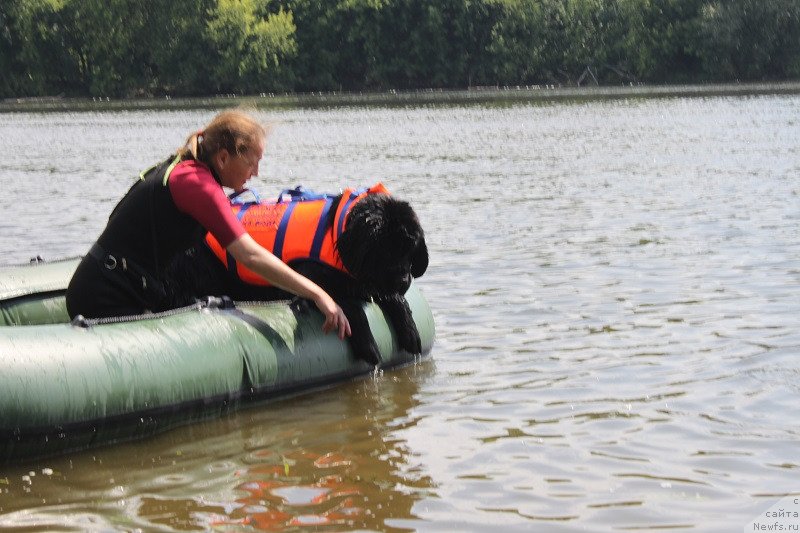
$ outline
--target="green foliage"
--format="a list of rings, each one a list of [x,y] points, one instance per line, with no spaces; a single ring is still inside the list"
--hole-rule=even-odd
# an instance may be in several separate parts
[[[636,73],[638,78],[662,82],[681,82],[698,78],[700,60],[696,52],[703,46],[699,39],[699,15],[704,0],[619,0],[620,18],[625,25],[620,34],[624,46],[620,55],[629,70]]]
[[[0,78],[0,97],[9,96],[25,92],[20,88],[23,81],[22,67],[19,62],[19,57],[21,54],[21,44],[20,39],[17,33],[15,13],[4,10],[0,12],[0,72],[4,73]]]
[[[288,89],[291,74],[284,65],[298,52],[294,35],[296,30],[292,13],[280,8],[277,13],[258,14],[258,6],[254,0],[219,0],[216,7],[209,12],[210,17],[205,34],[217,53],[212,73],[215,87],[220,92],[244,92],[249,93]]]
[[[68,48],[77,65],[80,82],[92,96],[126,96],[134,94],[138,88],[146,85],[153,76],[150,48],[140,45],[139,39],[148,23],[148,16],[152,9],[152,1],[131,2],[127,0],[69,0],[61,11],[65,17],[64,34],[73,40]]]
[[[546,9],[540,2],[533,0],[508,0],[496,3],[501,10],[491,29],[490,41],[486,47],[488,62],[480,82],[486,84],[496,84],[506,85],[524,83],[537,83],[541,81],[548,65],[545,43],[553,42],[548,21]]]
[[[212,73],[215,78],[219,90],[230,91],[241,83],[242,56],[250,52],[249,47],[249,36],[256,21],[252,0],[219,0],[217,6],[209,12],[209,19],[206,31],[206,36],[217,51],[218,56],[214,62],[215,67]]]
[[[720,80],[729,79],[745,80],[760,79],[784,79],[800,76],[800,4],[795,0],[747,0],[725,1],[719,0],[706,3],[703,7],[700,22],[701,29],[706,45],[701,52],[704,69],[712,78]]]
[[[47,94],[51,87],[58,87],[60,91],[72,92],[78,83],[73,74],[76,67],[74,57],[70,54],[71,34],[66,30],[65,2],[60,0],[7,0],[3,14],[5,22],[4,36],[5,46],[14,56],[3,59],[3,64],[9,64],[14,81],[6,81],[13,96],[42,95]]]
[[[277,13],[271,14],[264,19],[258,21],[252,31],[252,41],[249,54],[243,61],[246,66],[245,70],[251,78],[250,85],[245,85],[245,91],[252,90],[286,90],[291,88],[293,75],[287,65],[297,53],[297,44],[295,38],[296,27],[291,12],[280,9]]]
[[[366,90],[463,87],[480,85],[622,83],[637,81],[656,83],[800,78],[800,2],[793,0],[165,0],[0,0],[0,96],[80,95],[99,96],[246,94],[277,91]]]
[[[165,94],[203,95],[213,92],[213,68],[217,59],[217,53],[210,40],[205,37],[206,28],[209,14],[216,5],[216,0],[171,0],[168,9],[154,9],[148,25],[145,29],[140,42],[149,48],[154,68],[154,75],[144,93]]]

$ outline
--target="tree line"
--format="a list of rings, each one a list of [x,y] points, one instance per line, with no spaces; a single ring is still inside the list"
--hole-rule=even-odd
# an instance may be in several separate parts
[[[560,85],[650,83],[684,83],[800,79],[800,2],[796,0],[0,0],[0,97],[50,96],[54,95],[128,97],[162,95],[187,96],[276,92],[343,91],[549,84]]]

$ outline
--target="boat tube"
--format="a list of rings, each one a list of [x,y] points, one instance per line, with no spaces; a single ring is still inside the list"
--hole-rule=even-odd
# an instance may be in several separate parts
[[[0,462],[44,456],[152,435],[195,420],[217,416],[239,407],[243,402],[281,397],[311,390],[372,372],[373,367],[353,356],[348,343],[331,334],[322,333],[323,316],[311,306],[287,302],[234,302],[213,298],[192,307],[162,313],[70,324],[63,295],[79,260],[75,259],[0,268]],[[381,369],[413,363],[418,358],[399,349],[394,332],[377,304],[365,303],[365,310],[381,355]],[[406,296],[421,337],[424,356],[430,352],[435,335],[432,313],[418,288],[413,283]]]

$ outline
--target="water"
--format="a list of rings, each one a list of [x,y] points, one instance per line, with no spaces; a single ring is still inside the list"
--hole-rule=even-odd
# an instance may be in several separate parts
[[[431,359],[408,368],[174,430],[154,438],[0,469],[0,527],[12,529],[135,530],[475,530],[560,531],[659,530],[738,531],[785,495],[800,495],[800,360],[800,96],[782,94],[446,104],[260,109],[262,119],[276,122],[255,187],[266,197],[294,184],[327,191],[380,181],[415,207],[426,230],[432,265],[419,282],[434,311],[438,336]],[[0,200],[0,263],[20,263],[37,254],[52,258],[83,254],[136,174],[165,155],[213,115],[214,109],[0,114],[0,168],[5,192]]]

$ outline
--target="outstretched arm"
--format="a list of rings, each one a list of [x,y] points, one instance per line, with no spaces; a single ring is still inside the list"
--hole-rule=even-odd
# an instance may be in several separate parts
[[[342,310],[325,291],[308,279],[293,270],[270,252],[259,245],[249,234],[245,233],[228,245],[227,249],[237,261],[277,287],[312,301],[324,315],[325,319],[322,330],[327,331],[336,330],[340,338],[351,335],[351,329],[347,318]]]

